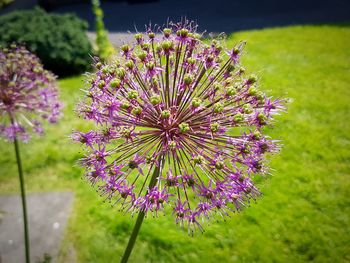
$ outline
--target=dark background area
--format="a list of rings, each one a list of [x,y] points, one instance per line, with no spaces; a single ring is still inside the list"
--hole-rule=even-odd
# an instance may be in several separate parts
[[[177,21],[183,17],[197,21],[200,26],[200,30],[206,30],[210,32],[229,32],[247,29],[259,29],[259,28],[301,24],[340,23],[350,21],[350,1],[344,0],[321,0],[317,1],[295,0],[277,1],[279,0],[267,0],[263,1],[255,0],[247,0],[243,1],[233,0],[196,0],[192,1],[184,0],[149,0],[145,1],[139,0],[131,0],[127,1],[115,0],[102,1],[102,5],[105,15],[104,19],[106,28],[112,32],[124,32],[128,30],[134,31],[136,29],[143,31],[144,25],[149,23],[162,25],[168,20]],[[55,0],[41,0],[41,4],[48,10],[54,12],[63,13],[72,12],[89,22],[90,30],[93,30],[94,22],[94,18],[91,9],[90,1],[86,0],[63,0],[59,1]],[[38,0],[16,0],[13,4],[0,11],[0,14],[6,13],[16,9],[22,9],[31,8],[37,4]]]

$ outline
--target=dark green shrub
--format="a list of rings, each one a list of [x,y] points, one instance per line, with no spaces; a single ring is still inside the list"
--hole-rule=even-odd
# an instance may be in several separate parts
[[[70,14],[63,15],[55,14],[49,14],[41,9],[37,8],[29,11],[17,11],[4,15],[0,17],[0,45],[7,45],[13,42],[22,43],[31,51],[37,54],[46,68],[52,71],[59,76],[66,76],[80,73],[88,69],[91,62],[90,56],[92,52],[92,48],[88,38],[84,31],[87,29],[87,23],[75,16]]]

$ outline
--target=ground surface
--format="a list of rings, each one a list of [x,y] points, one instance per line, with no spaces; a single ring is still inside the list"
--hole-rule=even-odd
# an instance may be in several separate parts
[[[210,32],[231,32],[246,29],[254,29],[287,25],[344,22],[350,22],[350,1],[344,0],[286,0],[282,1],[274,0],[248,0],[244,1],[234,0],[168,0],[150,1],[134,0],[132,1],[103,1],[102,7],[105,14],[105,24],[107,29],[112,32],[118,32],[135,31],[135,28],[142,31],[144,30],[144,25],[150,23],[163,25],[169,19],[173,21],[178,21],[183,17],[187,17],[198,22],[201,30],[207,30]],[[75,13],[82,18],[86,19],[90,25],[90,31],[94,26],[94,18],[89,4],[74,4],[54,9],[53,11],[62,13],[71,12]],[[29,8],[34,6],[37,0],[16,0],[14,4],[0,12],[7,12],[19,8]],[[130,2],[140,2],[137,4],[130,4]]]
[[[63,192],[52,192],[50,193],[41,193],[29,194],[27,197],[27,202],[29,226],[31,261],[36,262],[44,260],[45,254],[50,258],[52,263],[57,262],[58,255],[63,233],[70,213],[73,200],[73,193]],[[23,234],[23,222],[21,200],[18,195],[9,195],[0,197],[0,262],[9,263],[14,263],[25,262]]]
[[[265,196],[244,211],[226,220],[204,225],[205,233],[190,237],[177,226],[169,213],[156,219],[147,218],[143,225],[130,262],[306,262],[312,260],[316,262],[349,262],[350,224],[350,123],[348,119],[350,113],[350,28],[342,26],[300,26],[234,33],[226,45],[231,46],[239,40],[248,40],[242,64],[250,71],[260,75],[261,87],[274,96],[289,97],[293,100],[286,115],[280,117],[275,128],[268,131],[271,136],[283,141],[284,147],[280,155],[272,159],[273,175],[259,184]],[[72,111],[82,93],[80,89],[84,84],[81,77],[59,80],[62,97],[65,103],[65,116],[58,125],[49,127],[45,139],[36,138],[26,145],[21,145],[28,190],[32,192],[43,191],[72,190],[76,194],[74,207],[61,250],[60,262],[66,262],[72,247],[76,251],[78,262],[118,262],[135,221],[128,215],[123,216],[100,199],[97,194],[81,177],[82,171],[75,161],[82,155],[82,149],[71,143],[68,137],[73,129],[88,129],[89,125],[75,116]],[[0,141],[0,193],[18,192],[14,153],[7,143]]]

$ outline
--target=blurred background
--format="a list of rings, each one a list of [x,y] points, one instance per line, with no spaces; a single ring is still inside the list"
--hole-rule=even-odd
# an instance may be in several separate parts
[[[261,88],[275,97],[291,97],[287,113],[277,119],[276,126],[266,131],[271,137],[282,140],[283,148],[280,155],[271,157],[272,176],[258,182],[264,196],[242,212],[227,219],[204,224],[205,233],[190,237],[176,224],[170,214],[156,218],[146,218],[129,262],[350,262],[350,124],[348,120],[350,113],[350,1],[343,0],[245,1],[204,0],[200,1],[168,0],[91,1],[87,0],[0,0],[0,45],[5,46],[13,42],[23,43],[40,58],[46,68],[57,74],[62,99],[65,105],[63,118],[56,126],[47,127],[44,139],[36,137],[28,144],[22,145],[23,163],[28,193],[33,262],[118,262],[134,224],[134,218],[120,213],[106,204],[82,177],[83,171],[76,163],[82,155],[82,148],[72,144],[68,137],[72,130],[89,130],[90,124],[76,117],[74,109],[82,94],[81,90],[84,86],[84,72],[91,70],[91,54],[107,60],[119,51],[119,45],[133,41],[133,32],[143,32],[146,25],[162,25],[170,21],[178,21],[185,17],[198,23],[200,31],[206,31],[205,37],[215,36],[223,32],[227,34],[226,47],[232,47],[241,40],[247,41],[242,63],[248,71],[258,75]],[[0,139],[0,262],[23,262],[23,248],[20,201],[17,197],[19,190],[15,158],[12,146]]]

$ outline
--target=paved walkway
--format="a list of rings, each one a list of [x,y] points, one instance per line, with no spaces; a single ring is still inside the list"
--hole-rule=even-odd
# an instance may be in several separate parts
[[[52,258],[51,263],[56,262],[59,251],[62,238],[67,221],[70,213],[73,200],[73,193],[63,192],[51,192],[49,193],[36,193],[27,195],[27,203],[28,209],[31,258],[31,262],[35,263],[44,259],[44,255],[47,254]],[[25,262],[24,251],[23,222],[20,196],[13,195],[7,196],[0,196],[0,262],[7,263],[16,263]]]
[[[210,32],[232,32],[240,30],[299,24],[350,22],[350,0],[285,0],[281,1],[277,0],[199,0],[160,0],[146,3],[130,4],[125,1],[118,1],[112,2],[102,0],[102,5],[105,15],[105,25],[110,32],[127,32],[128,30],[135,31],[135,28],[141,31],[144,31],[144,25],[150,22],[160,24],[164,24],[169,19],[176,22],[184,16],[197,21],[200,26],[199,30],[207,30]],[[74,4],[52,10],[61,13],[72,12],[89,21],[90,26],[90,30],[93,30],[94,18],[91,10],[91,6],[88,4]],[[12,6],[0,12],[0,14],[18,8],[27,8],[34,5],[37,0],[16,0]]]

